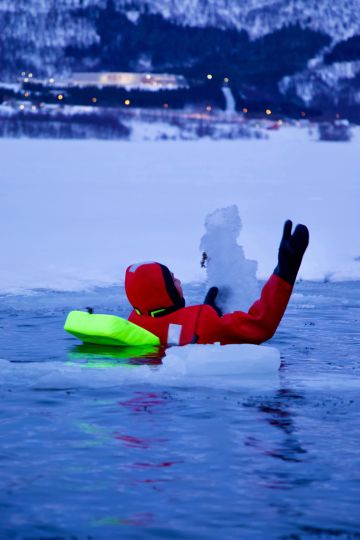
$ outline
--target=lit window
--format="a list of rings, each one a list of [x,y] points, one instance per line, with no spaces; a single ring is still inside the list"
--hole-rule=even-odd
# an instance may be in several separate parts
[[[58,100],[61,101],[64,99],[64,95],[63,94],[59,94],[57,97]]]
[[[126,99],[124,102],[124,103],[126,106],[130,106],[131,102],[129,99]]]
[[[96,103],[97,102],[97,98],[95,97],[93,97],[91,101],[93,102],[91,103]]]

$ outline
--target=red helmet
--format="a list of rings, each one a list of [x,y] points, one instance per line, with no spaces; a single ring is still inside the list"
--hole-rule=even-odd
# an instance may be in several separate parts
[[[146,262],[129,266],[126,271],[125,284],[125,288],[128,299],[136,312],[140,315],[148,315],[154,317],[166,315],[185,306],[185,301],[175,286],[173,277],[169,269],[165,266],[156,262]]]

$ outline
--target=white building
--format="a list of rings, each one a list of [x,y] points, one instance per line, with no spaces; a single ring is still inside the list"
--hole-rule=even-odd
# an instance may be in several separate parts
[[[148,73],[116,72],[105,72],[101,73],[89,72],[83,72],[79,73],[74,73],[70,78],[68,82],[73,85],[82,86],[108,86],[125,88],[128,90],[134,89],[151,90],[175,90],[181,88],[186,88],[188,85],[186,80],[182,75]]]

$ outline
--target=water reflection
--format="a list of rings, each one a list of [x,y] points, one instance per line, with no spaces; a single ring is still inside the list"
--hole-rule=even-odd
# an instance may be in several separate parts
[[[282,432],[284,436],[283,441],[275,447],[269,447],[268,443],[263,441],[258,437],[250,436],[245,439],[245,445],[249,446],[261,452],[265,455],[287,462],[299,463],[304,461],[305,454],[307,454],[307,450],[303,448],[296,434],[297,430],[295,420],[296,416],[292,409],[292,402],[305,399],[300,393],[287,388],[281,388],[274,393],[273,396],[266,399],[261,399],[260,403],[256,399],[248,401],[245,406],[253,408],[260,412],[263,420],[269,425]]]
[[[169,399],[171,399],[171,394],[168,392],[156,393],[158,392],[149,392],[135,391],[132,397],[118,403],[119,405],[137,413],[142,412],[146,412],[151,414],[155,412],[157,408],[167,404]]]
[[[107,368],[123,366],[132,366],[148,364],[149,365],[158,365],[162,363],[161,360],[165,354],[165,348],[149,345],[145,346],[119,347],[105,345],[81,344],[71,348],[68,354],[69,360],[80,362],[87,367],[99,368],[100,367]]]
[[[144,513],[136,513],[126,518],[121,518],[114,516],[109,516],[95,520],[91,525],[97,527],[108,526],[118,526],[125,525],[139,527],[148,527],[153,523],[154,519],[154,514],[150,512],[146,512]],[[92,538],[90,535],[88,538]]]

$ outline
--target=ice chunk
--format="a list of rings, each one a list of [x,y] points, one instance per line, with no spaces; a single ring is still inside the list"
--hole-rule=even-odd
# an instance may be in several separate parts
[[[200,248],[203,253],[207,272],[207,287],[215,286],[219,287],[219,293],[217,303],[224,313],[228,313],[237,310],[247,311],[254,301],[259,297],[259,286],[256,278],[257,262],[246,258],[242,247],[236,242],[242,227],[238,207],[234,205],[229,207],[217,210],[207,216],[205,222],[206,234],[201,238]]]
[[[187,375],[202,377],[214,376],[229,377],[234,377],[246,375],[261,375],[277,372],[280,366],[280,355],[279,350],[273,347],[244,344],[238,345],[238,344],[222,346],[220,344],[208,345],[201,345],[195,344],[181,347],[173,347],[168,349],[164,363],[165,368],[170,368],[177,363],[182,365]]]
[[[137,384],[174,386],[179,387],[205,386],[215,388],[228,388],[236,386],[242,387],[263,385],[264,380],[278,379],[277,374],[280,364],[280,352],[273,347],[250,345],[229,345],[223,346],[216,345],[190,345],[183,347],[173,347],[168,350],[162,364],[158,366],[140,365],[130,365],[125,362],[106,366],[105,362],[99,365],[70,362],[11,362],[0,359],[0,388],[5,386],[34,388],[48,390],[60,390],[72,388],[104,388]]]

